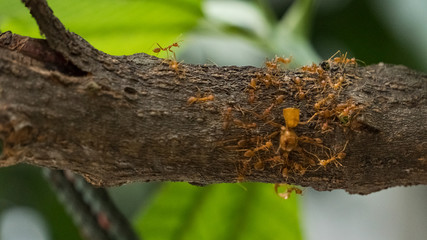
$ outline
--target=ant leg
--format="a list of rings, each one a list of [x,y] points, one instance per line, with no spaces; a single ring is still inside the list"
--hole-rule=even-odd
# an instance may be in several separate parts
[[[316,112],[312,117],[309,117],[311,118],[304,122],[299,122],[300,125],[306,125],[307,124],[315,118],[319,113],[320,112]]]

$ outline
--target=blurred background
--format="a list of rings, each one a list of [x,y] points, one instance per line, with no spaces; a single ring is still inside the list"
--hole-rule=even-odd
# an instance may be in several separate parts
[[[283,0],[222,1],[180,0],[145,1],[141,0],[78,0],[70,1],[48,0],[50,7],[68,29],[80,35],[100,50],[113,55],[128,55],[139,52],[151,54],[157,43],[164,47],[178,41],[181,46],[177,51],[178,59],[187,63],[227,65],[247,65],[262,66],[267,57],[278,55],[293,56],[293,68],[328,58],[338,50],[345,52],[369,65],[380,62],[405,65],[418,71],[427,72],[427,14],[427,0],[324,0],[320,1],[308,0],[289,1]],[[108,189],[117,205],[132,222],[139,235],[147,239],[299,239],[317,240],[350,239],[425,240],[427,235],[427,186],[397,187],[365,196],[350,195],[343,191],[321,192],[306,189],[302,197],[293,196],[285,201],[277,197],[270,184],[220,184],[201,188],[184,183],[137,183]],[[76,228],[37,167],[25,165],[20,165],[0,169],[0,240],[34,239],[81,239]],[[29,12],[19,0],[0,0],[0,30],[35,37],[41,37],[37,27]]]

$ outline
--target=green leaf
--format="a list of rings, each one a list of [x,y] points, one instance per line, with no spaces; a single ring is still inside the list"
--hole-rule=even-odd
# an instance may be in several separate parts
[[[17,34],[33,37],[40,37],[39,31],[37,26],[35,22],[32,18],[30,14],[28,8],[27,10],[22,2],[18,0],[0,0],[0,28],[1,32],[10,31]]]
[[[186,183],[167,183],[163,187],[149,207],[138,214],[134,222],[139,235],[147,239],[246,239],[301,239],[297,203],[297,199],[293,196],[288,200],[284,200],[276,196],[272,185],[264,184],[245,184],[247,191],[236,184],[222,184],[199,187],[192,186]]]
[[[138,52],[146,52],[152,54],[152,49],[156,43],[166,46],[175,41],[180,41],[179,37],[195,26],[198,21],[202,16],[201,5],[201,0],[174,0],[152,1],[133,1],[99,0],[86,1],[82,0],[67,1],[55,0],[49,0],[48,2],[54,13],[68,29],[80,35],[97,48],[110,54],[132,54]],[[38,30],[28,11],[20,1],[0,0],[0,30],[5,31],[10,30],[15,33],[24,35],[37,36]]]

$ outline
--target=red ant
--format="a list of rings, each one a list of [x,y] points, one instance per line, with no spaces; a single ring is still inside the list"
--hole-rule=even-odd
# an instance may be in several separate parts
[[[251,105],[252,104],[255,102],[256,98],[255,90],[253,89],[249,89],[248,96],[248,101]]]
[[[249,161],[251,160],[242,160],[238,162],[241,163],[242,167],[238,166],[236,166],[236,170],[238,175],[235,181],[239,183],[244,181],[245,177],[246,174],[250,174],[251,173],[249,165]]]
[[[327,97],[320,100],[314,104],[314,108],[315,110],[319,110],[322,106],[323,105],[325,105],[329,100],[333,100],[335,98],[335,94],[328,94],[328,96]]]
[[[300,188],[290,185],[286,184],[282,184],[276,183],[274,187],[275,189],[276,194],[280,197],[286,200],[287,199],[289,198],[292,192],[294,192],[299,195],[302,195],[302,191],[303,192]],[[281,187],[282,185],[285,189],[285,191],[281,193],[279,193],[278,188]]]
[[[256,89],[257,87],[257,80],[254,78],[252,78],[249,85],[252,89]]]
[[[247,150],[244,154],[245,157],[251,157],[255,156],[255,153],[262,150],[265,151],[266,151],[272,147],[273,145],[274,144],[270,140],[265,143],[265,144],[255,148],[251,150]]]
[[[276,62],[280,62],[286,65],[287,64],[289,64],[292,60],[292,56],[288,58],[278,57],[276,55],[275,60]]]
[[[266,160],[266,162],[271,162],[271,164],[270,164],[272,168],[278,165],[282,165],[285,164],[285,160],[279,155],[275,155],[275,156]]]
[[[346,142],[343,148],[337,155],[331,157],[331,158],[324,160],[320,160],[319,158],[319,165],[325,167],[330,163],[333,162],[337,167],[343,165],[337,160],[341,160],[345,158],[346,154],[345,155],[344,151],[346,148],[349,141],[346,141]]]
[[[347,64],[357,65],[357,59],[353,57],[354,58],[350,58],[352,59],[347,58],[347,51],[345,54],[341,54],[341,56],[339,57],[335,57],[335,56],[342,51],[338,50],[336,53],[331,56],[328,60],[328,62],[336,64],[341,64],[345,66]]]
[[[206,97],[200,97],[202,98],[196,97],[190,97],[187,101],[188,104],[190,105],[196,102],[202,102],[213,101],[214,99],[214,95],[210,95]]]
[[[164,48],[162,47],[157,43],[158,47],[158,48],[153,49],[154,54],[155,53],[159,53],[160,51],[164,51],[168,54],[170,51],[173,55],[173,59],[176,60],[176,55],[174,51],[173,52],[172,47],[179,47],[179,44],[176,42]]]
[[[233,122],[236,126],[246,129],[254,128],[258,126],[257,125],[256,123],[244,123],[243,121],[236,119],[234,119]]]

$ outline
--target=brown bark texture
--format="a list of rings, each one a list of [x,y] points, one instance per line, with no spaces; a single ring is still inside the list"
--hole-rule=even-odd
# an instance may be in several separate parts
[[[185,181],[200,185],[241,181],[276,183],[281,182],[311,187],[318,190],[344,189],[351,193],[366,194],[395,186],[427,184],[427,136],[426,115],[427,75],[402,66],[382,64],[363,66],[341,54],[320,63],[291,70],[285,68],[285,59],[277,58],[267,62],[265,68],[183,64],[172,59],[164,60],[142,53],[126,56],[112,56],[97,50],[79,36],[66,30],[44,1],[26,0],[24,2],[37,22],[46,39],[35,39],[6,32],[0,34],[0,142],[2,146],[1,167],[24,163],[56,169],[68,169],[80,174],[95,186],[114,186],[137,181]],[[283,114],[283,109],[289,109],[288,115]]]

